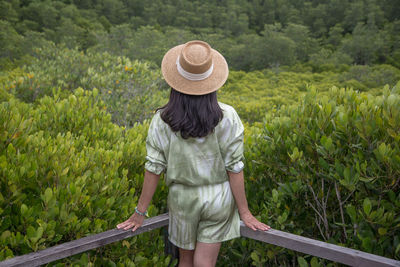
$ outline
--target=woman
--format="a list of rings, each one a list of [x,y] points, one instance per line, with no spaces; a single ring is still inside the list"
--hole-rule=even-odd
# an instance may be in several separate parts
[[[191,41],[168,50],[162,61],[162,72],[166,82],[172,87],[169,102],[163,107],[158,109],[151,122],[146,142],[147,151],[143,189],[134,213],[128,220],[117,225],[119,229],[130,229],[134,231],[143,224],[145,212],[151,200],[162,172],[166,172],[165,178],[169,191],[168,198],[169,220],[169,240],[179,248],[179,266],[215,266],[221,243],[240,236],[240,218],[250,229],[267,231],[270,227],[258,221],[249,211],[244,188],[243,165],[243,124],[233,107],[217,101],[216,91],[224,84],[228,76],[228,66],[223,56],[203,41]]]

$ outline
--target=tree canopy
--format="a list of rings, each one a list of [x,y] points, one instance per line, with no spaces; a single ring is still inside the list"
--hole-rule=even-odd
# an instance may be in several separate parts
[[[347,63],[362,64],[388,63],[400,68],[400,1],[354,0],[315,1],[299,0],[225,0],[221,1],[157,0],[151,1],[123,0],[66,0],[60,1],[0,0],[0,17],[2,32],[0,39],[1,59],[1,68],[10,68],[28,52],[22,49],[27,46],[43,46],[43,41],[32,43],[30,38],[25,38],[33,32],[40,33],[40,39],[57,43],[64,43],[71,48],[77,47],[82,50],[111,51],[113,54],[127,56],[133,59],[145,59],[159,64],[164,52],[172,46],[195,38],[208,41],[226,56],[231,68],[238,70],[248,70],[261,69],[279,65],[290,65],[300,62],[306,62],[327,50],[333,58],[339,55],[338,62],[346,55]]]

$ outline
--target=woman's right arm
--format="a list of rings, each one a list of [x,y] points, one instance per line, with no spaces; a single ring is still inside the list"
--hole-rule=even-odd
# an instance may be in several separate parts
[[[245,193],[244,182],[244,177],[243,170],[238,173],[227,171],[229,178],[230,186],[238,209],[241,220],[244,222],[246,226],[254,230],[261,230],[266,231],[270,229],[270,226],[258,221],[251,213],[249,209]]]
[[[160,178],[160,175],[155,174],[146,170],[145,169],[144,181],[141,194],[137,205],[137,209],[141,212],[146,211],[150,203],[156,189]],[[130,218],[123,222],[117,225],[118,230],[122,228],[125,230],[129,229],[133,227],[132,231],[134,231],[142,225],[144,220],[144,216],[140,215],[134,211]]]

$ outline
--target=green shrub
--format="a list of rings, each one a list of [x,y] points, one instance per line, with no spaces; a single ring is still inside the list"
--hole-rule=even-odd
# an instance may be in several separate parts
[[[392,258],[399,259],[400,241],[400,195],[399,191],[400,163],[400,95],[386,88],[383,95],[377,97],[367,94],[333,87],[326,95],[319,95],[312,91],[308,92],[299,104],[286,107],[274,112],[267,112],[262,129],[250,130],[254,133],[246,139],[246,191],[251,209],[274,228]],[[255,243],[252,251],[257,254],[253,258],[273,264],[277,262],[289,264],[296,254],[292,252],[285,252],[280,248],[268,245],[268,254],[265,245]]]
[[[281,108],[281,106],[297,103],[299,98],[311,87],[317,88],[321,91],[326,91],[334,85],[339,84],[336,73],[327,72],[325,73],[299,73],[291,71],[287,71],[275,72],[271,70],[265,70],[263,71],[255,71],[247,73],[241,71],[235,72],[231,72],[225,86],[218,91],[218,98],[222,101],[235,107],[242,120],[247,121],[251,123],[256,122],[260,122],[268,111]]]
[[[364,85],[365,90],[373,88],[381,87],[387,84],[390,86],[394,86],[400,79],[400,70],[390,65],[377,65],[373,66],[361,65],[357,65],[351,67],[348,72],[342,74],[339,78],[340,81],[352,80],[352,81],[356,80]]]
[[[167,88],[162,80],[159,71],[154,71],[149,63],[144,63],[136,61],[132,61],[125,57],[116,57],[106,53],[86,53],[80,52],[76,49],[70,49],[60,46],[50,45],[44,48],[36,48],[35,58],[32,63],[23,67],[24,73],[10,79],[6,85],[14,95],[26,102],[32,102],[44,96],[53,94],[53,87],[62,89],[61,97],[68,97],[71,91],[79,87],[89,90],[98,89],[101,97],[107,104],[108,111],[112,114],[113,121],[121,126],[132,127],[134,123],[150,118],[154,109],[162,104],[168,92],[162,89]]]
[[[218,91],[218,99],[236,108],[245,125],[246,189],[250,208],[258,218],[278,229],[394,258],[400,250],[399,229],[400,196],[398,192],[399,162],[399,83],[396,69],[386,66],[339,68],[312,74],[310,66],[300,64],[291,68],[278,68],[247,73],[232,71],[226,85]],[[144,143],[150,118],[154,109],[167,101],[168,93],[158,71],[154,71],[151,65],[101,53],[81,53],[73,49],[49,47],[37,51],[36,59],[22,69],[16,69],[0,75],[0,211],[1,217],[0,260],[114,228],[117,223],[126,219],[134,208],[143,180],[145,153]],[[165,265],[169,258],[158,256],[164,244],[158,230],[150,233],[59,261],[54,264],[134,265],[147,266]],[[252,240],[238,239],[224,243],[218,265],[224,266],[236,261],[239,266],[253,265],[291,265],[295,262],[325,265],[326,261]],[[166,212],[166,185],[161,182],[149,210],[151,216]],[[335,89],[327,90],[334,85],[351,87],[355,90]],[[384,82],[390,85],[382,90]]]
[[[79,88],[67,98],[61,99],[55,89],[53,97],[46,96],[40,99],[35,106],[21,102],[13,97],[0,104],[0,213],[2,217],[0,225],[0,260],[42,249],[92,234],[115,228],[116,224],[128,218],[136,205],[143,180],[145,153],[145,142],[149,121],[145,120],[143,124],[136,124],[129,130],[112,123],[110,114],[108,114],[97,90],[85,91]],[[165,266],[170,260],[156,252],[163,250],[163,239],[158,230],[113,245],[66,259],[61,262],[86,266],[89,262],[98,265],[117,263],[132,265],[134,263],[141,266]],[[166,188],[164,183],[160,183],[153,204],[149,208],[149,214],[153,216],[165,211]]]

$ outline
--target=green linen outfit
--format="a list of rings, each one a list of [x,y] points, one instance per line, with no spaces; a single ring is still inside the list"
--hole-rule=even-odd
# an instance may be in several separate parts
[[[151,121],[146,142],[147,155],[145,169],[152,173],[159,174],[164,171],[166,184],[169,188],[168,200],[169,218],[169,240],[178,247],[185,249],[194,249],[197,241],[207,243],[214,243],[229,240],[240,236],[240,219],[230,186],[227,170],[238,173],[244,168],[243,143],[243,138],[244,127],[237,113],[234,108],[226,104],[218,102],[223,112],[223,118],[211,133],[205,137],[183,139],[179,133],[173,132],[169,125],[160,118],[161,110],[157,111]]]

